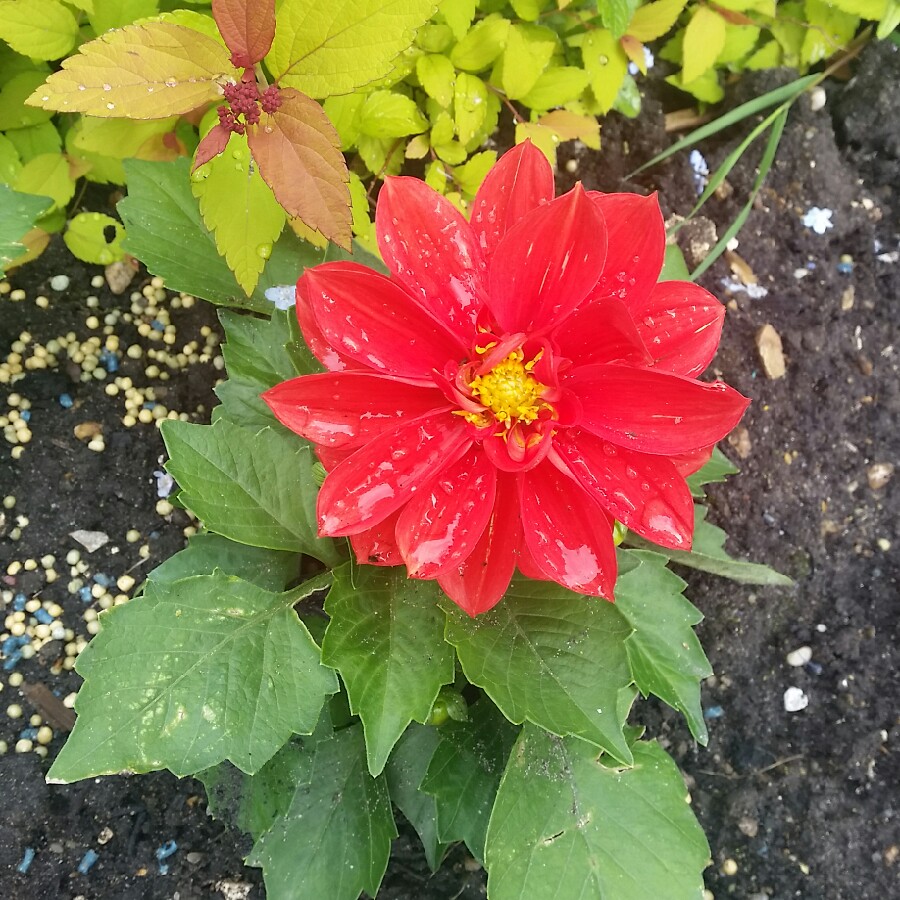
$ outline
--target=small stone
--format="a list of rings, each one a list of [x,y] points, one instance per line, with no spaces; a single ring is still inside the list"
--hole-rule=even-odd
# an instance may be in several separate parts
[[[98,835],[97,840],[98,844],[103,845],[107,844],[114,837],[114,833],[110,827],[105,826]]]
[[[826,92],[821,86],[817,86],[810,92],[809,99],[810,110],[814,112],[821,110],[825,106],[827,98]]]
[[[186,854],[186,859],[189,864],[193,865],[197,865],[201,863],[203,859],[203,854],[199,852],[193,851]]]
[[[746,837],[754,838],[758,834],[759,824],[757,820],[749,816],[743,816],[738,822],[738,828]]]
[[[802,646],[787,654],[786,659],[788,665],[797,668],[804,666],[809,662],[812,657],[812,651],[810,647],[806,646]]]
[[[133,261],[127,258],[123,260],[108,265],[104,271],[107,283],[111,291],[117,295],[121,295],[127,290],[137,271]]]
[[[767,377],[773,380],[783,377],[786,371],[786,367],[781,339],[777,332],[771,324],[766,324],[756,333],[756,346],[764,370]]]
[[[60,275],[56,275],[51,278],[49,283],[51,288],[55,291],[60,292],[64,291],[69,287],[70,279],[67,275],[62,274]]]
[[[748,429],[743,426],[738,426],[727,437],[728,443],[735,449],[740,459],[746,459],[751,455],[752,446]]]
[[[246,900],[249,896],[252,888],[251,884],[237,881],[223,879],[215,884],[215,889],[222,894],[225,900]]]
[[[786,711],[791,713],[800,711],[808,707],[809,699],[802,689],[791,685],[784,693],[783,698],[784,707]]]
[[[885,553],[889,552],[892,546],[890,540],[882,537],[877,539],[876,543],[880,550]]]
[[[109,537],[106,533],[98,531],[78,530],[70,533],[69,536],[88,550],[88,552],[93,552],[108,543]]]
[[[73,430],[74,436],[79,440],[90,440],[102,436],[102,425],[94,421],[86,421],[76,425]]]
[[[853,285],[849,285],[842,293],[841,300],[841,309],[844,311],[848,311],[853,308],[855,300],[855,289]]]
[[[873,490],[878,490],[886,486],[893,474],[894,468],[893,463],[883,462],[871,464],[867,471],[867,476],[869,487]]]

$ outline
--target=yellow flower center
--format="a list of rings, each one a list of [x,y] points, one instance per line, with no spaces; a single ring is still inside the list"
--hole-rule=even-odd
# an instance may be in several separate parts
[[[510,354],[486,374],[475,378],[469,384],[472,394],[484,407],[492,412],[496,420],[508,428],[516,421],[528,423],[536,420],[543,405],[541,397],[547,387],[536,380],[530,371],[538,360],[539,356],[525,364],[523,351],[519,349]],[[469,413],[464,418],[478,425],[485,424],[483,414]]]

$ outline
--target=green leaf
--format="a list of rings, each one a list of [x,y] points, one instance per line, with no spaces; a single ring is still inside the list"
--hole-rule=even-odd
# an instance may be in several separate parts
[[[317,538],[315,511],[317,488],[311,471],[315,460],[310,445],[295,435],[271,428],[254,432],[222,419],[210,426],[171,420],[163,423],[161,430],[170,459],[166,467],[182,488],[182,501],[199,516],[208,529],[238,542],[270,549],[307,553],[330,565],[342,560],[333,540]]]
[[[199,201],[200,211],[206,226],[215,236],[217,250],[225,259],[247,296],[252,295],[260,275],[285,224],[286,215],[270,188],[263,180],[249,152],[246,136],[231,133],[226,150],[195,170],[191,178],[192,191]]]
[[[7,136],[0,133],[0,184],[8,184],[15,178],[22,167],[22,163],[15,145]]]
[[[434,873],[439,866],[448,846],[437,838],[437,805],[435,798],[419,789],[435,751],[441,740],[438,728],[413,723],[403,734],[395,746],[385,769],[391,799],[415,829],[422,843],[428,864]]]
[[[728,476],[739,473],[739,469],[735,466],[731,462],[717,446],[709,461],[698,471],[686,479],[693,496],[702,498],[705,494],[702,488],[705,484],[725,482]]]
[[[75,257],[85,262],[104,265],[121,260],[124,255],[121,244],[126,232],[119,221],[105,214],[95,212],[78,214],[68,221],[66,231],[63,238],[66,245]]]
[[[553,66],[544,71],[527,94],[521,98],[521,103],[534,110],[545,110],[561,106],[580,97],[590,81],[588,74],[581,67],[567,66]]]
[[[505,46],[511,22],[498,14],[493,13],[474,25],[453,48],[450,55],[450,60],[456,68],[473,73],[482,71],[490,66],[502,52]]]
[[[89,16],[90,25],[98,36],[112,29],[128,25],[139,19],[154,16],[158,11],[159,3],[155,0],[92,0],[93,11]]]
[[[722,16],[709,7],[701,6],[697,10],[685,29],[683,49],[683,65],[682,82],[686,85],[691,83],[712,67],[724,47],[726,38],[726,22]]]
[[[636,9],[641,5],[640,0],[599,0],[598,7],[603,25],[608,29],[617,40],[621,38],[627,30]]]
[[[571,734],[602,747],[626,765],[631,763],[631,754],[622,729],[635,695],[625,642],[631,630],[609,602],[572,593],[556,584],[518,578],[512,583],[501,604],[472,620],[449,601],[442,603],[447,614],[447,640],[454,645],[467,680],[485,690],[507,718],[517,724],[527,720],[562,736]]]
[[[464,144],[471,140],[479,130],[484,122],[487,111],[487,103],[488,93],[486,85],[479,77],[461,71],[456,78],[454,94],[455,121],[456,129],[460,142]]]
[[[78,35],[78,23],[69,8],[56,0],[3,0],[0,4],[0,36],[17,52],[27,57],[44,60],[56,60],[65,56],[74,48]]]
[[[717,73],[714,68],[708,68],[698,77],[687,83],[680,72],[665,78],[666,82],[690,94],[704,103],[715,104],[722,100],[724,96],[724,91],[720,85]]]
[[[50,111],[24,105],[24,101],[44,82],[48,74],[44,67],[38,70],[21,72],[5,82],[0,90],[0,131],[25,128],[34,125],[49,122],[53,115]]]
[[[186,157],[167,163],[126,160],[125,165],[129,189],[128,196],[117,206],[128,233],[124,248],[144,263],[151,272],[164,278],[169,290],[182,291],[218,304],[271,313],[272,305],[264,296],[265,288],[294,283],[304,268],[322,261],[324,252],[301,240],[287,229],[275,245],[265,270],[251,297],[246,298],[226,263],[217,253],[214,236],[204,226],[197,201],[192,194],[189,174],[190,162]]]
[[[775,586],[792,586],[792,580],[765,565],[733,559],[724,551],[723,546],[727,535],[723,530],[706,521],[708,510],[703,505],[695,504],[695,526],[692,550],[688,552],[661,548],[629,532],[626,540],[629,545],[662,553],[674,563],[727,578],[740,583]]]
[[[536,20],[551,0],[510,0],[510,4],[518,17],[524,21],[532,22]]]
[[[821,0],[805,0],[804,7],[808,26],[805,31],[801,51],[801,63],[806,67],[834,55],[851,41],[859,24],[859,17],[835,8],[839,4],[834,4]]]
[[[104,119],[85,116],[80,119],[80,127],[73,141],[75,147],[81,150],[122,159],[140,155],[143,147],[153,139],[171,132],[177,123],[177,117],[145,121],[125,119]]]
[[[4,184],[0,184],[0,207],[3,211],[0,221],[0,277],[4,274],[7,265],[26,251],[20,241],[34,225],[35,220],[53,204],[50,198],[18,193],[12,190]]]
[[[464,194],[474,197],[488,172],[496,162],[497,156],[496,151],[483,151],[470,157],[466,163],[453,169],[453,177]]]
[[[666,567],[666,558],[662,555],[640,551],[623,551],[619,555],[622,562],[616,589],[616,609],[635,631],[625,641],[632,673],[636,684],[645,697],[652,693],[684,715],[695,739],[705,746],[708,736],[700,702],[700,682],[712,674],[712,670],[692,626],[700,622],[704,616],[681,594],[686,583]]]
[[[683,254],[680,248],[675,242],[666,246],[664,262],[662,271],[660,275],[660,281],[666,281],[681,280],[686,281],[690,280],[690,273],[685,261]]]
[[[469,709],[469,722],[448,722],[438,730],[440,741],[431,758],[420,790],[435,798],[437,813],[437,832],[439,840],[446,843],[462,840],[476,859],[483,860],[486,835],[493,802],[507,758],[518,733],[487,698],[482,698]]]
[[[218,569],[222,574],[238,577],[268,591],[279,592],[297,576],[299,561],[296,554],[253,547],[235,542],[214,533],[199,533],[191,537],[186,548],[170,557],[150,572],[147,579],[161,584],[196,575],[213,575]]]
[[[388,568],[365,566],[357,568],[349,564],[334,571],[335,579],[324,608],[331,618],[323,643],[323,660],[339,672],[346,686],[352,712],[361,718],[365,734],[369,771],[374,775],[380,774],[394,745],[412,720],[425,721],[442,685],[452,682],[454,677],[454,659],[452,649],[443,641],[443,616],[437,602],[442,595],[435,582],[409,579],[403,567]]]
[[[532,90],[545,69],[558,46],[558,40],[555,33],[549,28],[527,24],[514,24],[509,28],[505,47],[495,70],[495,80],[499,80],[500,85],[509,99],[517,100],[528,94]]]
[[[601,110],[605,113],[611,109],[627,72],[627,57],[616,39],[606,29],[596,29],[585,36],[581,49],[584,68],[590,79],[590,86]]]
[[[453,36],[457,41],[461,40],[470,29],[478,4],[478,0],[442,0],[439,7],[440,13],[452,31]]]
[[[215,386],[214,391],[222,404],[213,409],[211,416],[212,425],[220,419],[224,419],[234,424],[255,432],[267,427],[272,427],[278,430],[284,430],[284,426],[279,423],[270,409],[260,397],[261,389],[257,383],[230,379]]]
[[[228,758],[245,772],[254,772],[264,765],[293,734],[313,731],[325,700],[339,688],[333,672],[321,665],[319,650],[291,607],[325,583],[316,579],[293,591],[276,594],[222,573],[160,583],[149,581],[142,597],[101,614],[101,630],[78,660],[77,670],[85,680],[76,702],[78,717],[74,730],[50,771],[51,780],[65,783],[92,776],[129,770],[143,772],[166,767],[178,775],[190,774]]]
[[[64,207],[75,194],[75,181],[71,176],[68,159],[61,153],[44,153],[28,161],[19,172],[12,186],[17,191],[51,198],[55,202],[51,210]]]
[[[358,124],[360,131],[364,134],[381,139],[402,137],[423,132],[428,128],[428,122],[413,100],[402,94],[387,90],[379,90],[369,94],[360,110]]]
[[[510,757],[498,794],[487,838],[488,893],[492,900],[519,900],[523,898],[613,898],[617,900],[645,900],[654,896],[668,900],[697,900],[703,893],[702,873],[708,862],[709,846],[687,802],[687,790],[675,764],[656,743],[635,743],[633,769],[610,768],[590,745],[575,739],[562,739],[527,725]]]
[[[287,344],[291,337],[290,329],[286,319],[287,315],[293,315],[293,310],[282,311],[274,309],[272,319],[260,318],[227,310],[220,310],[219,317],[225,336],[225,342],[222,348],[228,374],[230,378],[259,385],[259,389],[266,389],[305,372],[298,371],[294,359],[288,351]]]
[[[292,765],[295,787],[289,807],[257,841],[247,861],[251,865],[263,867],[268,900],[288,900],[302,896],[340,900],[357,900],[363,890],[375,897],[386,869],[392,839],[397,835],[384,776],[372,778],[366,769],[364,740],[360,727],[350,727],[336,732],[329,738],[303,741],[300,758]]]
[[[311,97],[322,98],[348,93],[387,74],[391,70],[395,57],[412,43],[416,30],[428,20],[435,8],[434,0],[335,0],[327,5],[315,0],[294,0],[279,7],[275,38],[265,62],[280,84],[297,88]]]
[[[434,99],[443,107],[448,107],[453,100],[456,71],[454,66],[446,56],[435,54],[425,54],[418,58],[416,64],[416,73],[419,81],[428,96]]]

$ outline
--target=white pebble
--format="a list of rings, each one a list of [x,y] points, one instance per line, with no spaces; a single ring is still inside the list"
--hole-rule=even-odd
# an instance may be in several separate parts
[[[806,646],[802,646],[787,654],[786,660],[789,666],[796,667],[802,667],[812,659],[812,651],[810,647]]]
[[[799,687],[791,686],[784,692],[783,701],[785,710],[792,713],[800,711],[804,709],[808,706],[809,700],[808,696]]]
[[[69,287],[70,279],[68,275],[55,275],[50,280],[50,286],[54,291],[58,291],[60,292],[65,290]]]

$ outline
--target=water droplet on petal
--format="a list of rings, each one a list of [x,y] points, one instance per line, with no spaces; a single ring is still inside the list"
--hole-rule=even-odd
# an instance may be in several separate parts
[[[636,470],[632,467],[628,466],[625,471],[627,477],[631,479],[637,478],[637,474]]]

